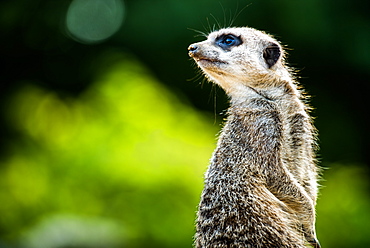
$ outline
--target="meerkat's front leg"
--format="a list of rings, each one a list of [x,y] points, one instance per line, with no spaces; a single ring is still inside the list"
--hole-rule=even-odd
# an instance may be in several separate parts
[[[277,170],[273,170],[275,171],[269,175],[270,179],[268,182],[268,187],[271,192],[280,200],[293,210],[297,215],[302,225],[302,228],[306,239],[312,246],[316,248],[320,248],[320,244],[316,237],[315,226],[315,205],[312,199],[308,195],[304,189],[294,178],[286,168],[282,164],[281,166],[277,166]]]

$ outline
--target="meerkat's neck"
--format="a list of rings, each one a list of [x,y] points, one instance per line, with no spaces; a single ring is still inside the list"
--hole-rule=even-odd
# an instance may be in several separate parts
[[[254,98],[264,98],[268,100],[279,100],[295,98],[301,98],[301,94],[296,85],[289,71],[283,68],[271,74],[246,76],[245,78],[226,77],[223,75],[213,75],[209,78],[226,91],[226,93],[230,98],[231,105],[239,104]]]
[[[230,99],[231,106],[238,105],[248,102],[252,99],[261,98],[267,100],[275,101],[276,100],[280,101],[285,100],[289,101],[294,100],[294,102],[301,98],[301,92],[297,89],[297,85],[291,80],[287,81],[283,80],[283,81],[274,82],[270,87],[264,88],[249,86],[241,84],[236,84],[231,88],[228,89],[227,94],[229,95]]]

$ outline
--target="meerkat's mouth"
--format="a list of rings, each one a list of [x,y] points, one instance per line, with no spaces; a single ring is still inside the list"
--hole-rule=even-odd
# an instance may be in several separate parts
[[[226,62],[216,59],[212,59],[203,57],[197,57],[199,58],[194,58],[197,63],[204,64],[226,64]]]

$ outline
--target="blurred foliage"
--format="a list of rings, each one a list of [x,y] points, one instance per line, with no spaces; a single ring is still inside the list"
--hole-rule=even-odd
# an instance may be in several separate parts
[[[26,247],[59,247],[57,240],[52,246],[44,245],[54,243],[46,240],[53,238],[53,232],[62,221],[72,220],[70,225],[83,225],[84,221],[67,216],[72,213],[83,218],[99,216],[103,217],[123,230],[114,230],[125,234],[118,240],[130,247],[190,247],[192,242],[194,216],[202,184],[202,175],[214,145],[216,128],[206,122],[205,116],[181,103],[171,93],[155,80],[132,57],[111,52],[102,63],[109,63],[108,71],[98,77],[97,81],[79,98],[73,99],[60,97],[54,93],[32,85],[24,86],[12,99],[8,115],[12,125],[23,134],[24,138],[11,144],[10,154],[1,164],[0,209],[1,213],[0,228],[3,238],[14,242],[24,231],[27,238]],[[68,246],[68,239],[75,240],[62,228],[58,228],[60,237]],[[54,219],[59,216],[55,222],[49,221],[49,228],[39,227],[48,218]],[[97,238],[94,231],[80,229],[90,238]],[[107,241],[104,246],[99,246],[104,242],[96,243],[91,247],[111,247]],[[36,232],[32,228],[41,229],[33,236],[29,235]],[[109,64],[113,56],[115,63]],[[60,217],[66,215],[65,219]]]
[[[369,170],[359,166],[353,166],[337,164],[330,167],[334,168],[326,171],[322,189],[321,189],[317,207],[317,231],[322,247],[334,247],[338,248],[357,247],[370,247],[370,240],[369,236],[370,224],[370,205],[369,196],[370,184],[368,178]]]
[[[313,97],[312,102],[320,135],[320,157],[325,168],[323,186],[318,204],[317,232],[323,247],[370,247],[370,239],[368,233],[370,220],[369,169],[369,126],[367,93],[370,89],[369,79],[370,31],[369,2],[357,0],[345,1],[237,0],[233,1],[191,0],[184,1],[170,0],[60,0],[0,1],[0,30],[4,38],[0,40],[1,77],[0,86],[0,247],[42,248],[53,247],[191,247],[196,207],[202,187],[202,176],[212,152],[222,115],[217,115],[227,107],[227,98],[221,90],[203,81],[189,61],[186,49],[188,45],[201,39],[192,29],[208,32],[223,26],[249,26],[272,33],[289,48],[289,62],[299,69],[300,82]]]

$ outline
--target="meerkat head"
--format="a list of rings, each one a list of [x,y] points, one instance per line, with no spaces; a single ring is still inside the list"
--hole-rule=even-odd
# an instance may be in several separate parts
[[[281,46],[275,39],[263,32],[250,28],[228,28],[210,33],[205,41],[192,44],[188,47],[189,56],[193,58],[209,79],[220,85],[228,93],[232,95],[235,91],[239,91],[246,87],[249,87],[261,89],[268,88],[275,85],[277,81],[284,80],[285,77],[289,77],[289,74],[284,65],[284,52]]]

